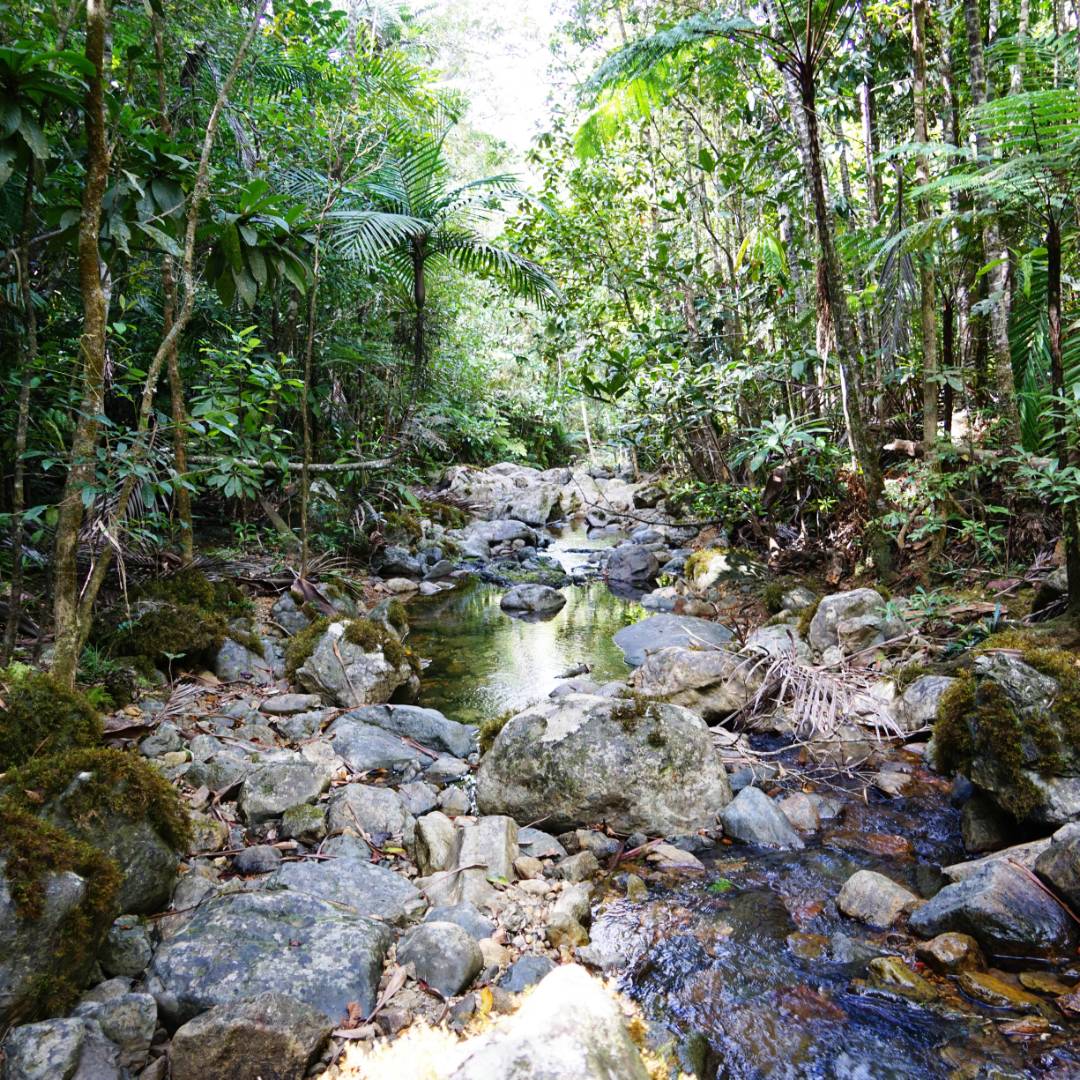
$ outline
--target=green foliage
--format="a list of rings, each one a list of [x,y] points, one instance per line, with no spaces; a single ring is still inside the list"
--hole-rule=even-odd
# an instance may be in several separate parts
[[[14,665],[0,672],[0,774],[37,758],[77,748],[93,746],[101,740],[103,731],[100,716],[84,695],[65,688],[49,675],[20,665]]]
[[[4,797],[27,812],[42,806],[47,814],[50,803],[62,795],[64,816],[86,837],[91,838],[104,815],[116,815],[132,821],[144,820],[150,823],[165,842],[176,851],[186,851],[192,842],[191,825],[185,804],[174,787],[151,765],[136,753],[103,748],[69,750],[33,760],[8,773],[4,779]]]
[[[40,918],[44,912],[47,881],[52,874],[77,873],[87,883],[82,900],[66,915],[56,935],[54,949],[46,968],[35,973],[29,993],[19,1002],[5,1002],[5,1010],[20,1023],[63,1014],[72,1006],[89,974],[105,935],[117,913],[116,900],[122,879],[118,866],[93,846],[61,830],[8,799],[0,800],[0,856],[4,861],[4,873],[19,920],[30,922]]]

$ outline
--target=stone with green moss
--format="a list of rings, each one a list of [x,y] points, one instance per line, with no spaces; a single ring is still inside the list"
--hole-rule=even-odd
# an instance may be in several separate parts
[[[1025,819],[1048,825],[1061,825],[1080,816],[1080,658],[1071,652],[1050,647],[1037,638],[1023,634],[994,635],[976,651],[970,671],[963,673],[941,698],[934,733],[935,762],[942,771],[963,773],[1020,821]]]
[[[0,773],[39,757],[75,748],[96,745],[102,738],[102,724],[99,715],[84,695],[66,688],[49,675],[22,665],[13,665],[0,673]]]
[[[99,948],[117,912],[121,875],[116,863],[96,848],[75,838],[6,799],[0,802],[0,1026],[63,1013],[71,1006],[90,975]]]
[[[118,902],[122,912],[139,914],[159,911],[169,902],[181,851],[189,850],[191,831],[186,809],[176,790],[154,768],[136,754],[103,748],[75,750],[39,759],[5,775],[3,793],[13,804],[98,849],[123,869]]]

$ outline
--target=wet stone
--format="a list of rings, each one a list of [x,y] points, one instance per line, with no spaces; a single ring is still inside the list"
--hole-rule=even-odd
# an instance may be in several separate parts
[[[928,1002],[937,999],[937,992],[929,982],[908,967],[900,957],[886,956],[872,959],[868,966],[868,975],[872,986],[897,993],[903,996],[919,1002]]]
[[[918,945],[916,949],[916,956],[934,970],[943,974],[951,974],[964,970],[980,970],[986,966],[980,947],[973,937],[967,934],[956,932],[946,932]]]
[[[989,972],[971,971],[964,971],[959,974],[958,981],[962,990],[977,1001],[994,1008],[1006,1008],[1023,1012],[1039,1012],[1044,1004],[1041,1000],[1026,992],[1000,976]]]

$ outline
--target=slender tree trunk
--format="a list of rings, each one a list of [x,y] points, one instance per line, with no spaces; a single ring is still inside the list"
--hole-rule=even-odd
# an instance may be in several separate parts
[[[955,368],[955,330],[954,305],[952,296],[947,294],[944,301],[942,315],[942,354],[943,368],[948,376]],[[952,383],[947,376],[943,387],[942,402],[942,423],[943,433],[946,439],[951,439],[954,404],[954,392]]]
[[[186,219],[184,252],[181,267],[184,296],[172,326],[163,338],[149,366],[144,383],[136,426],[140,437],[145,434],[151,417],[155,390],[170,350],[175,347],[193,312],[195,300],[195,250],[200,211],[208,195],[210,180],[210,158],[224,109],[247,52],[263,19],[269,0],[258,0],[252,21],[221,86],[209,116]],[[54,667],[59,678],[73,683],[78,657],[90,628],[94,603],[111,565],[114,547],[106,543],[97,554],[91,573],[80,595],[78,590],[76,561],[78,529],[82,513],[80,502],[75,531],[61,546],[62,531],[58,522],[56,566],[64,568],[63,588],[58,580],[54,610],[57,640]],[[95,279],[100,296],[100,364],[92,367],[87,349],[89,317],[84,320],[84,367],[96,379],[97,397],[92,413],[84,407],[80,427],[87,416],[96,417],[100,411],[103,392],[106,305],[99,275]],[[135,470],[129,469],[106,528],[114,538],[121,528],[137,481]],[[77,476],[74,501],[93,474],[93,458],[97,441],[96,420],[84,452],[90,464],[86,479]],[[98,78],[102,153],[106,154],[100,189],[103,193],[109,168],[104,136],[104,106],[101,82]],[[77,427],[65,496],[66,501],[73,474],[83,457],[73,451],[80,445],[80,431]],[[101,197],[97,195],[92,248],[97,255]],[[83,231],[80,227],[80,280],[85,284],[87,277],[83,264]],[[89,53],[91,8],[101,8],[101,0],[87,0]],[[134,454],[140,454],[141,439],[134,440]],[[92,183],[88,167],[87,191]],[[89,197],[84,195],[84,210]],[[61,521],[65,511],[61,503]]]
[[[920,315],[923,370],[923,441],[928,459],[936,462],[935,448],[938,437],[938,410],[939,380],[935,307],[935,284],[933,266],[928,252],[921,252],[919,273],[921,296]],[[927,0],[913,0],[912,14],[913,87],[914,109],[914,140],[924,148],[928,140],[926,44],[927,20]],[[916,170],[917,182],[923,186],[930,181],[929,159],[923,148],[917,154]],[[918,198],[917,212],[920,222],[930,222],[931,212],[928,197],[924,194]]]
[[[1065,400],[1066,387],[1065,382],[1062,330],[1062,246],[1060,226],[1056,212],[1051,209],[1045,243],[1047,254],[1047,299],[1048,339],[1051,364],[1051,385],[1055,400],[1055,446],[1059,468],[1063,469],[1080,463],[1076,432],[1071,429],[1067,419],[1069,414]],[[1080,510],[1074,502],[1062,505],[1063,529],[1065,545],[1069,610],[1080,614]]]
[[[193,523],[191,497],[187,482],[187,418],[177,339],[173,339],[166,361],[171,403],[175,480],[174,504],[178,525],[182,565],[189,566],[194,560]],[[171,134],[172,126],[169,119],[165,72],[166,63],[163,20],[158,14],[152,13],[157,71],[158,105],[159,109],[158,125],[163,132]],[[162,260],[163,316],[163,337],[169,337],[176,314],[176,283],[172,256],[166,254]]]
[[[80,344],[82,393],[72,443],[70,464],[59,507],[54,550],[54,623],[56,639],[53,672],[61,682],[73,686],[81,647],[89,628],[81,623],[77,563],[78,540],[84,514],[83,494],[93,488],[100,417],[104,400],[107,304],[101,276],[99,239],[102,202],[108,180],[110,157],[106,136],[104,57],[108,18],[107,0],[86,0],[85,55],[94,73],[89,77],[85,108],[87,140],[86,168],[78,240],[78,273],[83,306],[83,326]]]
[[[881,210],[881,186],[876,160],[879,150],[874,83],[874,56],[869,24],[864,1],[860,0],[860,11],[862,28],[861,41],[863,60],[862,80],[860,86],[860,104],[867,185],[868,214],[871,225],[876,226],[880,220]]]
[[[425,249],[426,245],[424,237],[415,237],[412,242],[413,276],[415,316],[413,350],[413,393],[419,392],[426,363],[425,353],[426,347],[425,330],[426,284],[425,268],[426,254]]]
[[[1010,94],[1016,94],[1023,92],[1024,87],[1025,47],[1024,41],[1029,33],[1030,23],[1030,0],[1020,0],[1018,19],[1018,36],[1022,39],[1017,49],[1016,59],[1010,70]]]
[[[999,224],[991,206],[986,208],[991,211],[984,232],[984,256],[986,264],[994,264],[989,276],[994,299],[990,316],[990,339],[997,396],[997,410],[1003,425],[1005,443],[1009,445],[1019,439],[1019,420],[1017,412],[1008,330],[1010,298],[1009,289],[1009,250],[1001,241]],[[968,45],[971,93],[973,105],[978,108],[987,103],[987,88],[979,0],[962,0]],[[977,125],[975,137],[977,154],[984,159],[990,155],[991,149],[985,135]]]
[[[15,437],[12,514],[11,523],[12,570],[10,583],[7,618],[0,661],[5,666],[13,656],[22,610],[22,590],[24,571],[23,548],[23,517],[26,506],[25,475],[25,456],[27,448],[31,391],[38,350],[37,323],[30,278],[30,246],[33,230],[33,201],[35,188],[36,162],[31,161],[26,174],[23,198],[22,217],[17,257],[20,299],[24,324],[19,358],[20,378]]]
[[[865,482],[869,507],[875,513],[884,489],[878,453],[867,426],[856,340],[848,310],[841,269],[833,238],[833,227],[826,198],[816,104],[815,74],[812,66],[801,63],[796,73],[806,127],[807,153],[810,167],[809,184],[821,257],[820,268],[821,298],[827,308],[829,320],[833,328],[843,391],[845,412],[852,445]]]

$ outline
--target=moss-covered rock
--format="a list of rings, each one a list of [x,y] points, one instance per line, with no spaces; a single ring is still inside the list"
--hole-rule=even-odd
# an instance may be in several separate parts
[[[234,582],[213,581],[200,571],[188,568],[141,586],[136,590],[135,599],[156,599],[195,607],[232,618],[251,614],[253,610],[252,602]]]
[[[190,848],[191,828],[186,809],[176,790],[157,771],[137,754],[101,748],[72,750],[33,761],[5,775],[2,794],[13,806],[44,820],[99,850],[123,868],[118,903],[125,913],[144,913],[160,910],[168,901],[175,878],[179,852]]]
[[[117,911],[121,875],[116,863],[96,848],[43,821],[8,799],[0,802],[0,1026],[64,1013],[72,1004],[89,977],[98,950]]]
[[[0,673],[0,773],[38,757],[80,747],[92,746],[100,742],[102,735],[102,720],[84,695],[64,687],[49,675],[21,665],[14,665]]]
[[[975,652],[971,670],[963,673],[942,697],[934,730],[935,763],[942,771],[963,773],[1017,819],[1030,819],[1047,824],[1061,824],[1080,813],[1080,656],[1052,647],[1029,635],[1012,633],[993,636]]]

